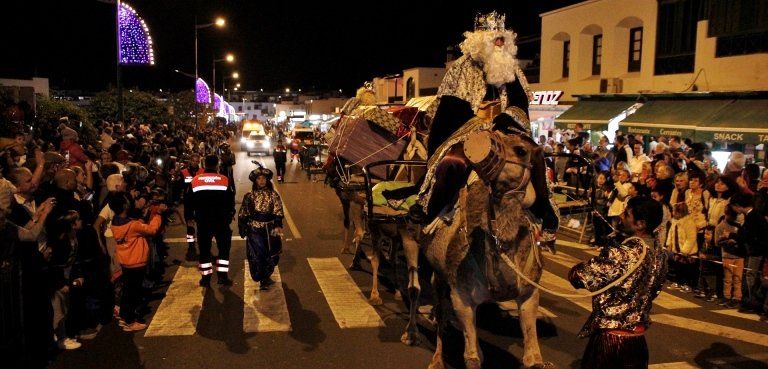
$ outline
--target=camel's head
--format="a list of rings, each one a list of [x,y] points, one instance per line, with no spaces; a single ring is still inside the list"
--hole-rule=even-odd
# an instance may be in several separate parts
[[[500,199],[511,196],[517,196],[523,203],[525,207],[531,206],[536,197],[530,182],[531,174],[531,154],[535,148],[533,144],[517,135],[506,135],[497,131],[480,131],[470,135],[464,144],[464,153],[473,165],[479,176],[492,187],[493,197]]]

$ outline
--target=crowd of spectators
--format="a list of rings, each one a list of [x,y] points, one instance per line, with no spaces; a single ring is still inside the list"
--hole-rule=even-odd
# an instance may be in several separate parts
[[[66,117],[48,127],[14,126],[11,133],[0,139],[0,238],[0,261],[18,266],[13,283],[20,287],[20,295],[15,300],[22,312],[25,367],[44,367],[56,351],[78,349],[82,340],[95,338],[102,326],[115,319],[126,332],[142,330],[147,292],[162,285],[167,247],[162,240],[168,224],[184,222],[180,211],[176,211],[186,185],[180,173],[184,167],[200,165],[189,161],[212,153],[221,154],[221,144],[233,137],[232,129],[221,124],[205,129],[183,124],[150,126],[134,120],[124,123],[99,122],[96,126],[99,135],[89,144],[80,139],[82,123],[69,121]]]
[[[657,241],[666,248],[669,258],[668,288],[678,290],[727,308],[737,309],[741,312],[759,314],[762,321],[767,321],[768,305],[768,238],[761,234],[768,226],[768,171],[754,163],[748,163],[745,153],[732,151],[723,171],[719,170],[708,146],[675,136],[646,137],[618,132],[612,144],[604,135],[595,146],[590,144],[588,134],[579,127],[562,143],[541,135],[539,141],[549,153],[570,153],[590,159],[589,163],[572,157],[554,156],[547,160],[551,180],[565,188],[590,188],[594,181],[594,210],[591,215],[594,235],[590,241],[596,248],[611,245],[617,235],[614,226],[630,198],[645,195],[664,204],[664,218],[657,232]]]

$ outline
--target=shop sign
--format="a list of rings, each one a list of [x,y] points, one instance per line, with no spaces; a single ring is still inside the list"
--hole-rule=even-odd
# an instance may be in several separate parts
[[[533,101],[531,101],[530,105],[558,105],[559,100],[562,96],[564,92],[562,91],[555,90],[551,91],[536,91],[533,93],[534,97]]]

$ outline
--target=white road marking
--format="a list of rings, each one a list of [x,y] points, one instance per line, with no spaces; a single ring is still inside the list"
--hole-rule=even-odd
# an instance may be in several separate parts
[[[652,321],[656,323],[668,325],[678,328],[695,331],[701,333],[713,335],[763,346],[768,347],[768,334],[761,334],[746,330],[729,327],[718,324],[696,320],[668,314],[653,314]]]
[[[513,300],[505,301],[497,303],[501,309],[506,311],[512,316],[518,316],[518,310],[517,301]],[[538,307],[537,318],[547,317],[545,318],[557,318],[557,315],[551,311],[541,306]]]
[[[698,308],[702,306],[671,294],[662,291],[658,297],[654,301],[654,303],[666,309],[675,309]],[[570,268],[583,261],[562,252],[560,252],[554,255],[547,253],[543,253],[548,260],[560,265]]]
[[[367,299],[363,294],[338,258],[307,258],[308,262],[340,328],[351,328],[384,327],[384,323],[374,308],[368,303]]]
[[[588,246],[588,245],[570,241],[562,240],[557,239],[555,244],[560,246],[564,246],[581,250],[595,256],[599,254],[599,249],[593,248]]]
[[[755,321],[759,321],[760,317],[756,314],[742,313],[735,309],[723,309],[721,310],[712,310],[713,313],[715,313],[745,319]]]
[[[699,367],[686,362],[674,362],[672,363],[667,363],[653,364],[648,366],[649,369],[696,369]]]
[[[260,290],[259,283],[252,280],[249,273],[249,262],[245,259],[244,276],[244,304],[243,327],[243,332],[259,332],[292,331],[290,318],[282,285],[280,273],[277,266],[271,278],[276,282],[268,290]]]
[[[180,266],[177,271],[161,303],[153,317],[146,331],[144,336],[185,336],[192,335],[196,332],[196,328],[203,302],[205,290],[198,286],[200,275],[197,267]]]
[[[164,239],[164,242],[169,243],[186,243],[187,241],[185,237],[182,237],[178,238],[168,238]],[[233,241],[242,241],[246,240],[242,238],[238,235],[234,236],[232,236],[231,239]],[[211,242],[216,243],[215,238]]]
[[[585,290],[575,290],[567,280],[545,270],[543,270],[540,282],[541,285],[552,290],[563,293],[586,293]],[[587,296],[570,299],[568,301],[575,304],[588,311],[592,310],[591,298]]]

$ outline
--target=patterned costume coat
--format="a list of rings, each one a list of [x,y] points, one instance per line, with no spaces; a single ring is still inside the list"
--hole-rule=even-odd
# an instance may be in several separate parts
[[[238,218],[241,223],[246,223],[253,228],[260,229],[274,222],[274,227],[282,227],[282,220],[284,216],[283,208],[281,199],[277,192],[269,189],[262,189],[251,191],[245,194],[239,211]]]
[[[620,284],[594,297],[592,304],[592,313],[579,334],[580,337],[586,337],[598,330],[611,329],[629,330],[638,325],[649,325],[652,302],[659,294],[665,279],[667,268],[667,254],[656,242],[650,243],[638,237],[630,237],[618,247],[605,247],[599,255],[573,267],[569,274],[569,279],[575,288],[585,288],[590,291],[596,291],[621,277],[634,265],[639,261],[643,248],[647,245],[647,252],[642,264],[627,278]]]

